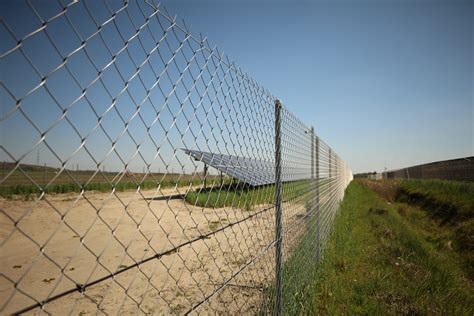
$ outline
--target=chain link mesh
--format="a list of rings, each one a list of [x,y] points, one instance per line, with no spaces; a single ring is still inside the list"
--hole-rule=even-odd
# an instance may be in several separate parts
[[[253,186],[222,173],[187,155],[184,149],[249,158],[275,167],[275,97],[257,83],[202,37],[194,37],[183,22],[179,23],[156,3],[149,1],[27,1],[14,1],[3,9],[0,25],[1,94],[0,155],[3,171],[0,181],[0,313],[97,314],[137,313],[181,314],[190,313],[270,313],[275,312],[275,244],[281,240],[281,301],[283,310],[296,303],[295,297],[304,291],[307,273],[319,263],[340,202],[352,175],[343,161],[287,108],[281,108],[281,171],[283,176],[281,212],[282,228],[279,240],[275,236],[275,184]]]
[[[386,171],[380,174],[372,174],[371,177],[375,179],[377,175],[381,179],[436,179],[460,181],[474,181],[474,156],[435,162],[394,170]]]

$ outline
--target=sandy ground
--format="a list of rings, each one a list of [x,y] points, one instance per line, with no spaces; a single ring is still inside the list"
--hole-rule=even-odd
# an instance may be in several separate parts
[[[271,284],[274,276],[274,247],[266,248],[274,239],[274,209],[267,205],[261,205],[250,211],[234,208],[210,209],[192,206],[181,200],[153,200],[148,198],[160,195],[153,191],[108,193],[86,192],[83,196],[76,193],[47,196],[40,201],[0,200],[0,314],[9,314],[68,290],[76,288],[111,274],[142,260],[164,252],[211,232],[215,233],[181,247],[176,251],[137,266],[88,288],[84,292],[75,291],[44,305],[44,311],[37,308],[28,313],[41,313],[86,315],[99,313],[112,314],[183,314],[204,300],[194,311],[202,314],[217,313],[227,314],[254,313],[261,307],[265,287]],[[306,211],[302,205],[292,207],[292,212],[283,217],[285,226]],[[267,211],[234,225],[229,225],[268,208]],[[185,193],[166,189],[162,194]],[[222,287],[218,294],[210,295]]]

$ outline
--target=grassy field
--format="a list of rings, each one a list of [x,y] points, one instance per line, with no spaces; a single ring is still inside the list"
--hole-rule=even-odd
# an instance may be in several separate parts
[[[472,282],[464,265],[462,251],[452,246],[447,237],[454,236],[451,228],[441,224],[439,220],[430,215],[430,210],[421,209],[416,205],[395,201],[389,201],[376,193],[361,181],[353,181],[348,188],[334,227],[334,231],[320,266],[313,264],[304,269],[305,273],[298,278],[298,268],[285,277],[297,280],[310,280],[306,282],[287,282],[285,304],[285,314],[373,314],[377,315],[396,314],[472,315],[474,311],[474,294]],[[400,185],[411,192],[421,190],[446,190],[439,188],[427,188],[424,183],[419,186],[412,184]],[[300,265],[301,251],[297,251],[286,263],[286,269]],[[394,188],[401,188],[398,183]]]
[[[474,280],[474,183],[437,180],[415,180],[369,181],[365,180],[361,182],[374,190],[388,201],[402,203],[399,208],[400,212],[404,214],[406,219],[416,227],[422,228],[425,234],[438,249],[447,245],[456,252],[452,254],[459,257],[463,263],[463,267],[470,279]]]
[[[418,205],[431,211],[433,215],[451,221],[461,221],[474,218],[474,183],[466,182],[461,182],[438,180],[412,180],[408,181],[399,181],[400,191],[399,201],[403,199],[407,202]]]
[[[275,200],[274,194],[276,186],[272,185],[253,187],[240,183],[225,186],[221,188],[217,187],[207,190],[202,190],[198,189],[190,192],[186,195],[186,202],[195,205],[203,207],[218,207],[230,206],[248,209],[255,205],[264,204],[273,204]],[[283,183],[282,188],[282,200],[300,200],[306,198],[306,194],[316,189],[310,185],[311,181],[307,180]]]
[[[360,180],[366,185],[390,201],[400,201],[415,204],[431,211],[432,215],[436,215],[441,218],[442,217],[449,221],[452,220],[462,220],[473,217],[474,213],[474,183],[440,180],[386,180],[380,181]]]
[[[140,186],[141,189],[153,189],[159,187],[164,188],[178,186],[178,187],[203,184],[203,179],[202,175],[151,173],[113,172],[86,170],[64,170],[60,174],[58,169],[50,167],[31,165],[21,165],[21,171],[17,169],[10,173],[13,169],[13,164],[0,162],[0,166],[3,166],[1,179],[6,178],[0,185],[0,196],[10,198],[16,195],[21,196],[28,196],[40,193],[42,188],[46,187],[46,193],[56,193],[79,192],[83,189],[87,191],[92,190],[106,192],[115,189],[116,191],[135,190]],[[211,175],[207,175],[207,184],[219,185],[220,181],[220,177]],[[224,183],[229,183],[230,179],[226,177]]]

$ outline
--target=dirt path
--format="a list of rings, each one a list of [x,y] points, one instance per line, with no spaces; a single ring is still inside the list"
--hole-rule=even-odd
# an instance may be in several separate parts
[[[49,195],[41,201],[0,200],[0,271],[0,311],[8,314],[56,295],[115,273],[131,265],[135,267],[89,287],[82,293],[75,291],[45,305],[45,311],[56,314],[75,314],[96,313],[98,309],[108,314],[123,313],[153,313],[164,314],[185,312],[206,298],[234,275],[238,275],[224,290],[199,307],[201,311],[217,312],[256,311],[262,300],[262,285],[270,283],[273,277],[273,248],[265,250],[274,238],[274,216],[272,207],[263,204],[250,212],[236,208],[210,209],[192,206],[179,199],[166,201],[149,199],[160,195],[154,190],[149,191],[106,193],[88,192],[81,196],[74,194]],[[182,190],[163,190],[162,195],[183,194]],[[145,259],[166,252],[162,257],[138,264]],[[295,220],[298,210],[294,214],[285,218],[286,222]],[[173,251],[169,251],[185,243],[189,243]]]

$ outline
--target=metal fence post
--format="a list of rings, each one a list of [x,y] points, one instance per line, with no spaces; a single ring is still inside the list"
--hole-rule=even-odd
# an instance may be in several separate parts
[[[317,217],[316,222],[317,220],[316,245],[317,249],[316,250],[316,259],[318,263],[320,259],[320,221],[321,217],[320,212],[320,185],[319,180],[320,176],[319,159],[320,154],[319,137],[316,137],[316,191],[316,211]]]
[[[275,100],[275,105],[275,192],[276,232],[276,257],[275,261],[276,265],[275,268],[276,272],[275,289],[275,315],[281,315],[282,309],[281,299],[282,293],[281,285],[282,287],[281,262],[281,232],[282,228],[281,209],[281,110],[282,106],[279,100]]]
[[[330,187],[332,187],[332,183],[331,178],[332,178],[331,171],[332,155],[331,148],[329,148],[329,161],[328,165],[329,169],[329,180],[331,184],[330,183]]]
[[[310,130],[311,136],[311,178],[313,181],[314,177],[314,128],[315,127],[311,126],[311,132]]]
[[[336,183],[336,186],[338,186],[339,181],[338,168],[339,160],[337,155],[335,155],[335,164],[334,171]],[[338,187],[336,187],[336,194],[340,195],[339,194],[340,191]],[[338,196],[338,202],[340,202],[340,196]]]

